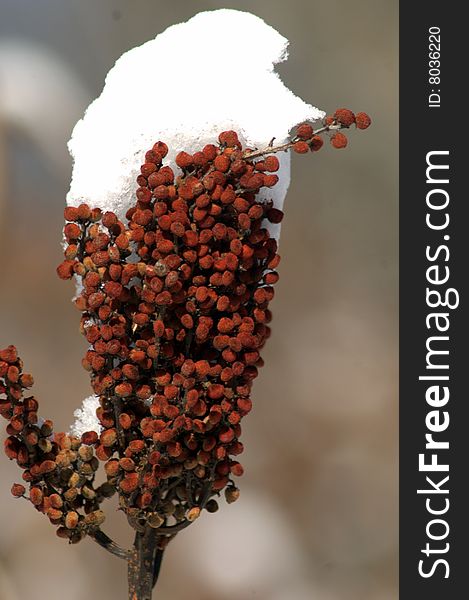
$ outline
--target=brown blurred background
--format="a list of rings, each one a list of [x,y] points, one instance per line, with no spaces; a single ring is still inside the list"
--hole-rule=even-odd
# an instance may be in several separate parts
[[[397,0],[215,1],[172,2],[157,0],[0,0],[0,347],[14,342],[36,380],[35,392],[41,403],[41,415],[54,418],[59,430],[70,426],[73,411],[90,392],[87,376],[79,364],[86,346],[78,331],[78,314],[71,304],[72,284],[59,281],[54,271],[61,258],[62,211],[72,166],[65,147],[72,127],[91,99],[100,93],[105,75],[121,53],[202,10],[226,7],[251,10],[290,39],[290,59],[278,69],[286,84],[304,99],[330,112],[341,105],[371,113],[374,125],[366,132],[351,132],[348,150],[336,151],[329,147],[313,157],[294,157],[281,243],[282,262],[274,309],[273,335],[264,354],[266,365],[254,387],[255,408],[244,425],[246,475],[241,479],[241,501],[204,517],[177,538],[168,550],[155,598],[171,600],[391,600],[397,597],[397,62]],[[13,501],[8,488],[21,477],[15,465],[2,456],[0,466],[0,600],[24,600],[29,597],[72,600],[126,598],[125,565],[87,540],[72,548],[54,536],[54,528],[24,501]],[[130,543],[128,528],[111,503],[108,527],[122,543]]]

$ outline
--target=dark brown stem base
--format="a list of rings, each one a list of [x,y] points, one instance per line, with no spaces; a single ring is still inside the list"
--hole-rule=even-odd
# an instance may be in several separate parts
[[[135,542],[128,561],[128,572],[129,600],[151,600],[153,588],[157,580],[161,564],[163,554],[163,550],[159,545],[159,538],[155,530],[148,527],[143,533],[136,532]]]

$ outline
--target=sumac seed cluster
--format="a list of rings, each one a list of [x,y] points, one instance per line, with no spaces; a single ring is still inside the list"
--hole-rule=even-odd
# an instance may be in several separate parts
[[[216,498],[223,489],[228,503],[240,496],[233,479],[244,472],[237,458],[242,452],[241,421],[251,410],[251,386],[263,363],[260,353],[270,333],[270,306],[278,276],[277,241],[270,234],[269,224],[279,224],[284,214],[258,193],[274,187],[278,180],[279,161],[274,152],[291,149],[300,154],[321,149],[323,141],[319,134],[329,132],[332,146],[343,149],[348,140],[340,130],[355,124],[359,130],[370,125],[369,115],[340,108],[315,131],[310,123],[300,124],[288,144],[263,150],[243,149],[235,131],[221,132],[217,144],[209,144],[192,154],[182,151],[176,156],[176,171],[164,163],[169,148],[161,140],[147,151],[137,179],[136,201],[122,220],[117,214],[83,204],[65,208],[65,259],[56,270],[61,279],[77,278],[81,289],[74,303],[81,313],[81,330],[89,345],[82,362],[90,377],[94,393],[99,397],[98,430],[85,432],[80,439],[64,433],[53,434],[52,422],[39,419],[37,400],[25,392],[33,384],[13,346],[0,351],[0,414],[8,420],[5,453],[22,467],[24,484],[13,485],[13,496],[26,497],[58,527],[57,534],[74,542],[97,530],[105,518],[99,504],[117,491],[121,508],[137,532],[149,526],[158,529],[165,540],[196,519],[204,508],[213,513],[218,507]],[[96,487],[94,478],[101,460],[108,480]]]

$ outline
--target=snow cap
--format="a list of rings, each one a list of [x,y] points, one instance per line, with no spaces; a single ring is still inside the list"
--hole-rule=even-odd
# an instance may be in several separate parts
[[[288,40],[257,16],[237,10],[221,9],[197,14],[186,22],[172,26],[152,40],[125,53],[108,73],[102,93],[88,108],[84,116],[75,126],[69,145],[74,164],[70,191],[67,196],[67,205],[76,206],[83,202],[106,211],[111,210],[123,218],[128,208],[135,203],[136,179],[146,151],[159,139],[170,147],[164,162],[178,172],[174,160],[177,153],[182,150],[192,154],[208,143],[216,143],[219,132],[232,129],[238,133],[242,143],[249,147],[266,147],[273,136],[278,144],[285,142],[292,127],[303,121],[321,119],[325,113],[301,100],[288,89],[274,70],[275,65],[287,59]],[[260,198],[273,199],[276,208],[282,208],[290,179],[290,153],[280,153],[279,183],[272,189],[261,189]]]

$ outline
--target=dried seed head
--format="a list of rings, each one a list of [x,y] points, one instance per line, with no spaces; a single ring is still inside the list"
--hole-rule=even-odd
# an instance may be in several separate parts
[[[70,530],[70,529],[74,529],[78,526],[79,520],[79,516],[77,512],[75,511],[68,511],[65,517],[65,527]]]
[[[313,135],[313,127],[308,123],[304,123],[299,125],[297,129],[296,134],[301,140],[310,140]]]
[[[104,468],[106,473],[108,477],[115,477],[119,472],[119,461],[116,459],[111,459],[105,464]]]
[[[152,148],[153,152],[157,153],[163,158],[167,155],[168,151],[168,147],[165,142],[159,141],[154,144]]]
[[[83,203],[78,206],[77,211],[77,216],[78,220],[82,221],[86,221],[90,220],[91,216],[91,212],[90,208],[87,204]]]
[[[158,513],[154,512],[148,514],[147,519],[148,524],[153,528],[159,528],[164,522],[165,521],[163,517],[161,517]]]
[[[22,388],[30,388],[34,384],[34,380],[31,374],[27,373],[23,373],[20,375],[19,382]]]
[[[51,473],[55,470],[57,466],[54,460],[46,460],[42,462],[40,466],[40,470],[41,474],[47,474]]]
[[[177,166],[181,168],[181,169],[185,169],[191,166],[192,164],[192,156],[186,152],[182,151],[176,155],[175,163],[176,161]]]
[[[358,129],[366,129],[370,126],[371,122],[371,119],[368,114],[363,112],[360,112],[355,115],[355,119],[356,125]]]
[[[311,151],[319,151],[322,147],[324,142],[322,138],[323,137],[317,136],[319,135],[314,135],[311,139],[309,143],[310,145]]]
[[[46,453],[46,454],[51,452],[52,450],[52,443],[49,439],[45,438],[41,438],[38,442],[38,445],[42,452]]]
[[[130,494],[138,488],[139,482],[139,475],[136,473],[126,473],[125,478],[121,481],[119,485],[122,492],[126,494]]]
[[[103,498],[111,498],[116,492],[116,488],[108,482],[105,482],[99,486],[96,490],[96,495]]]
[[[201,513],[201,509],[198,507],[192,507],[187,513],[187,520],[191,522],[195,521],[200,515]]]
[[[64,234],[68,242],[72,241],[77,240],[79,239],[82,233],[82,231],[80,227],[75,223],[67,223],[64,228]]]
[[[65,220],[70,221],[77,221],[78,219],[78,210],[76,207],[68,206],[64,209],[64,216]]]
[[[217,501],[215,499],[211,499],[206,503],[205,508],[209,513],[214,513],[218,511],[219,510],[219,506]]]
[[[177,521],[192,520],[200,514],[200,508],[191,506],[189,498],[201,498],[207,484],[215,494],[224,489],[228,503],[240,496],[230,477],[242,475],[243,467],[231,458],[242,452],[240,421],[251,409],[250,389],[262,363],[260,351],[270,334],[271,313],[268,307],[278,275],[277,243],[268,230],[266,221],[278,225],[284,214],[269,200],[256,196],[261,189],[277,186],[280,163],[273,146],[260,151],[241,148],[236,131],[225,131],[219,135],[219,144],[176,154],[177,174],[161,163],[169,148],[161,141],[147,151],[137,182],[135,205],[127,211],[125,225],[112,211],[102,215],[86,206],[67,211],[66,237],[70,241],[58,275],[82,278],[83,290],[75,305],[82,311],[82,330],[90,346],[83,361],[100,404],[96,412],[100,434],[86,432],[70,452],[71,439],[59,436],[50,444],[40,442],[46,453],[41,464],[30,465],[30,452],[13,437],[37,419],[37,406],[26,414],[15,414],[10,422],[12,437],[6,452],[24,462],[30,478],[40,477],[44,462],[60,465],[49,477],[66,485],[62,495],[68,509],[82,507],[89,513],[106,496],[118,491],[120,505],[137,528],[146,520],[154,527],[162,526],[165,516],[174,516]],[[286,146],[301,154],[320,149],[323,140],[309,123],[303,123]],[[15,356],[13,362],[0,362],[0,377],[8,373],[20,401],[21,387],[27,385]],[[99,460],[105,461],[107,483],[94,490],[92,480]],[[352,113],[340,108],[327,122],[348,126]],[[170,485],[176,497],[158,499],[155,490]],[[85,527],[78,524],[70,540],[80,540]],[[212,498],[205,507],[213,513],[219,505]],[[331,142],[338,147],[343,135],[335,132]],[[89,226],[92,220],[100,217],[102,223]],[[119,441],[119,459],[113,458]],[[215,462],[215,480],[209,480]]]
[[[346,147],[348,142],[347,138],[343,133],[339,132],[335,132],[330,138],[332,146],[337,149],[341,149]]]
[[[36,506],[40,505],[43,499],[43,494],[40,488],[36,487],[32,487],[30,491],[30,499],[32,503]]]
[[[103,524],[105,520],[105,516],[104,512],[100,510],[95,511],[91,512],[85,516],[84,521],[85,525],[92,528],[98,527]]]
[[[70,477],[68,481],[68,484],[70,488],[76,488],[79,484],[81,479],[79,474],[75,472]]]
[[[59,278],[64,280],[71,279],[74,274],[75,261],[69,260],[64,260],[57,268],[57,274]]]
[[[182,521],[185,517],[185,507],[180,504],[175,507],[174,517],[175,517],[177,521]]]
[[[337,109],[335,113],[334,112],[334,117],[338,123],[339,123],[344,127],[350,127],[355,121],[355,115],[350,109],[340,108],[342,109]]]
[[[98,439],[98,434],[94,431],[90,431],[82,434],[82,438],[81,439],[83,444],[88,445],[93,445],[97,443]]]
[[[77,488],[70,488],[63,493],[64,499],[68,502],[72,502],[76,499],[78,495],[78,491]]]
[[[63,506],[63,501],[62,497],[58,494],[54,493],[49,496],[49,500],[52,507],[58,509],[62,508]]]
[[[71,531],[64,527],[60,527],[56,530],[56,534],[59,538],[66,539],[70,539],[70,537],[72,533]]]
[[[280,164],[279,166],[279,161],[277,157],[273,155],[268,155],[264,160],[264,164],[265,170],[270,172],[274,172],[278,171]]]
[[[95,499],[97,495],[95,491],[90,487],[86,485],[84,485],[81,489],[81,493],[83,497],[87,500],[93,500]]]
[[[0,360],[5,362],[11,364],[15,363],[18,359],[18,356],[16,348],[12,345],[11,345],[6,348],[1,350],[0,351]]]
[[[233,487],[229,487],[225,489],[225,496],[226,500],[229,504],[233,503],[239,499],[240,493],[239,489]]]
[[[93,448],[89,445],[81,445],[78,451],[79,456],[83,461],[87,462],[91,460],[93,458],[94,454]]]
[[[307,153],[309,151],[309,147],[307,142],[305,141],[299,141],[294,143],[293,148],[296,153],[303,154]]]
[[[12,495],[16,497],[21,497],[25,495],[26,489],[22,484],[13,484],[11,491]]]
[[[48,508],[46,512],[46,513],[50,520],[54,523],[60,522],[63,516],[63,514],[60,510],[52,508]]]
[[[103,432],[100,437],[101,444],[105,447],[111,447],[116,443],[117,439],[117,431],[114,429],[110,429],[103,431]]]
[[[225,172],[229,169],[231,162],[228,156],[222,155],[220,155],[216,157],[214,161],[214,165],[217,170],[221,172]]]
[[[220,133],[218,137],[220,144],[230,147],[234,147],[238,146],[240,147],[239,139],[237,133],[234,131],[231,130]]]
[[[131,395],[133,389],[131,384],[127,382],[125,382],[116,386],[115,391],[118,396],[125,398]],[[113,444],[108,444],[111,445]]]

